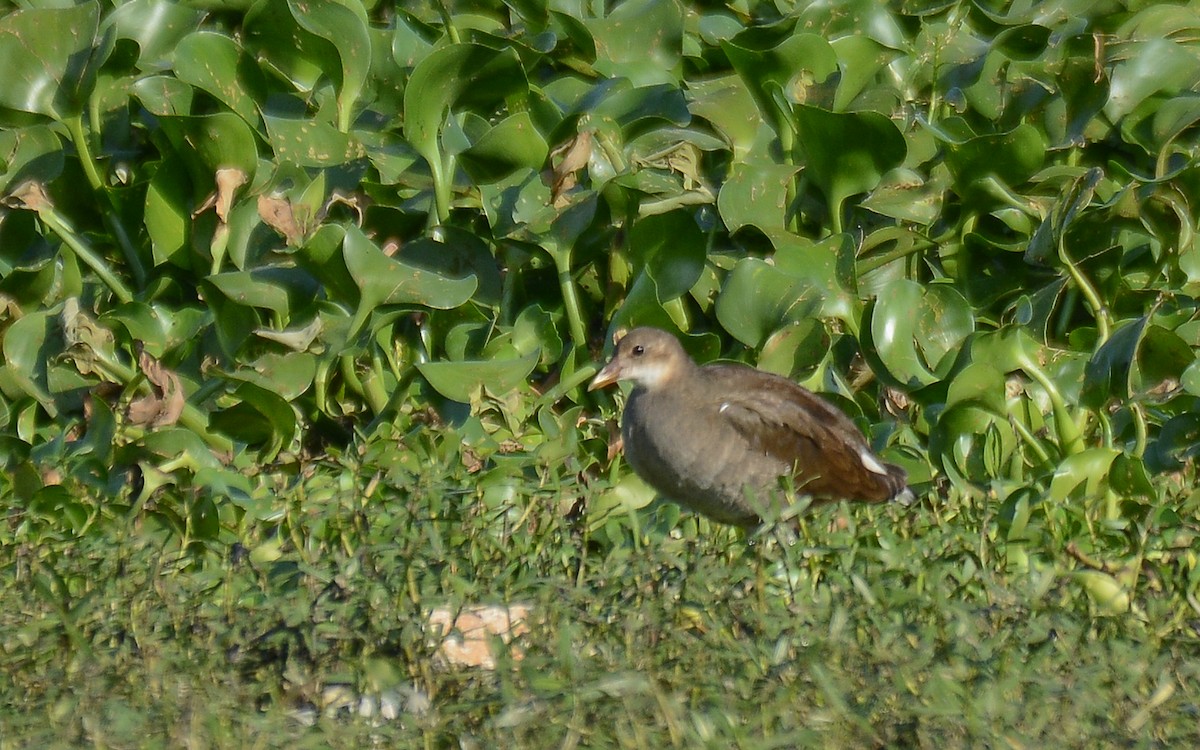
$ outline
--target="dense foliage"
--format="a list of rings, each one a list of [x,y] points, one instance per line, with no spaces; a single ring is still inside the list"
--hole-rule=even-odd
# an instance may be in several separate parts
[[[169,550],[174,570],[217,577],[164,584],[241,602],[257,579],[266,599],[328,595],[311,581],[369,568],[407,598],[417,628],[425,601],[525,594],[547,605],[618,591],[610,577],[628,572],[631,596],[643,614],[666,564],[708,580],[704,602],[761,565],[729,552],[729,531],[683,523],[609,456],[609,400],[598,403],[583,388],[613,331],[648,323],[676,331],[702,360],[726,356],[789,375],[826,394],[856,418],[886,459],[904,465],[923,502],[909,512],[840,509],[839,543],[806,531],[811,558],[784,561],[810,587],[811,619],[849,617],[832,596],[889,600],[884,580],[901,585],[919,621],[907,636],[862,625],[849,640],[955,648],[946,630],[979,633],[986,642],[1049,595],[1052,613],[1031,615],[1019,630],[1088,640],[1109,629],[1169,658],[1196,647],[1200,562],[1195,549],[1200,495],[1192,490],[1200,447],[1200,13],[1193,4],[1059,0],[1042,4],[984,0],[753,2],[690,6],[673,1],[404,3],[402,8],[356,0],[22,0],[0,17],[0,493],[10,522],[0,533],[5,588],[24,601],[15,625],[21,648],[59,638],[87,651],[139,635],[106,630],[98,610],[76,614],[92,596],[146,613],[151,578],[122,589],[118,571],[149,559],[143,545]],[[975,729],[933,729],[847,674],[800,668],[845,731],[830,742],[973,743]],[[775,632],[745,656],[778,682],[734,684],[744,703],[764,684],[794,686],[796,594],[751,609]],[[635,737],[643,720],[678,744],[743,737],[672,724],[682,684],[636,683],[663,712],[631,718]],[[679,626],[702,640],[748,631],[744,621],[697,622],[669,611],[664,659],[687,656]],[[335,645],[306,643],[314,664],[363,657],[362,642],[396,650],[402,634],[339,633]],[[502,719],[530,683],[441,687],[465,702],[480,700]],[[550,609],[540,652],[529,659],[560,680],[570,668],[548,657],[570,646],[562,611]],[[953,672],[895,670],[891,690],[929,697],[924,680],[964,678]],[[443,681],[411,647],[394,681]],[[920,597],[956,577],[967,605]],[[549,703],[578,733],[588,713],[570,700]],[[634,669],[598,641],[588,655],[607,669]],[[803,713],[759,731],[797,731],[823,719]],[[81,564],[120,539],[130,558]],[[229,648],[239,633],[198,637],[198,650]],[[1039,737],[1053,725],[1042,713],[1013,736]],[[359,607],[380,607],[389,595],[342,593]],[[204,630],[177,611],[160,631]],[[627,612],[593,614],[618,628],[639,628]],[[221,560],[266,572],[223,579]],[[839,704],[831,696],[864,690],[869,706]],[[700,544],[700,559],[661,551]],[[626,558],[649,541],[657,557]]]

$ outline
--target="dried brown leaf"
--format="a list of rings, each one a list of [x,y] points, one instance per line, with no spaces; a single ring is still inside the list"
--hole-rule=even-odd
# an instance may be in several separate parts
[[[222,224],[227,222],[229,213],[236,190],[248,181],[248,176],[243,170],[236,168],[219,168],[216,173],[216,193],[215,210]]]
[[[296,216],[292,203],[287,198],[259,195],[257,202],[258,212],[263,221],[282,235],[289,245],[298,245],[304,239],[304,233]]]
[[[134,424],[150,427],[161,427],[175,424],[181,415],[185,404],[185,397],[180,379],[175,373],[165,367],[155,358],[144,351],[139,354],[139,367],[151,387],[151,393],[139,396],[130,403],[127,414],[129,421]]]

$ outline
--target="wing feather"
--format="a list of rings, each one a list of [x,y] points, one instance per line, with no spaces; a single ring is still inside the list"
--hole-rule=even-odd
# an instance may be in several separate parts
[[[876,458],[857,427],[845,414],[813,393],[784,378],[739,365],[711,365],[703,368],[706,381],[723,394],[717,416],[725,420],[757,450],[793,466],[797,490],[819,497],[886,500],[904,489],[907,480],[903,470]]]

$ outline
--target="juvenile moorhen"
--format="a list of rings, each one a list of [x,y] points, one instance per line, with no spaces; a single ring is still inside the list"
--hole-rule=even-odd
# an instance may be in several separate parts
[[[762,522],[761,510],[780,504],[789,477],[795,491],[821,501],[845,499],[878,502],[908,496],[905,470],[878,459],[852,421],[840,411],[801,386],[779,376],[739,364],[696,365],[673,335],[655,328],[635,328],[618,342],[613,358],[590,382],[589,391],[626,379],[635,383],[624,409],[621,428],[625,456],[634,471],[662,495],[719,522],[752,527]]]

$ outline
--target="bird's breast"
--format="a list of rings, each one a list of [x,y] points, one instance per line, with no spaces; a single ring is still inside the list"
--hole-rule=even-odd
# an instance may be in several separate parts
[[[791,469],[774,457],[755,451],[747,440],[719,415],[720,403],[700,407],[671,398],[662,398],[648,392],[635,390],[627,403],[622,422],[622,433],[626,458],[635,471],[654,488],[667,497],[717,520],[732,523],[752,523],[759,514],[751,505],[760,493],[764,498],[777,487],[777,480]],[[746,490],[758,491],[748,498]]]

